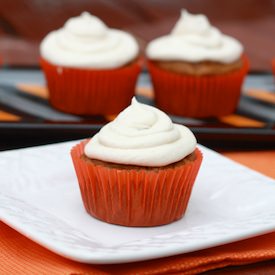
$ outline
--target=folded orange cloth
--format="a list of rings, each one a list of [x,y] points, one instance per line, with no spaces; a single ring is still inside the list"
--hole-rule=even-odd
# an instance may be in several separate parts
[[[235,161],[261,173],[272,178],[275,178],[275,150],[271,151],[259,151],[237,152],[229,152],[223,153],[223,155]]]
[[[78,263],[64,258],[53,253],[33,242],[15,231],[0,221],[0,275],[21,274],[27,275],[38,274],[64,275],[71,274],[173,274],[194,274],[205,271],[232,265],[242,265],[271,259],[275,259],[275,232],[241,241],[221,246],[185,254],[160,259],[127,264],[109,265],[91,265]],[[263,152],[231,153],[224,154],[231,158],[275,178],[275,151]],[[267,165],[261,165],[266,162]]]

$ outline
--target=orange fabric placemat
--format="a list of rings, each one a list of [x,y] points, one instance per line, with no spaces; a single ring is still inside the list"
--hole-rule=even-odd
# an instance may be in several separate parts
[[[189,274],[194,274],[201,272],[231,265],[242,265],[271,259],[275,259],[275,232],[261,236],[217,247],[180,255],[154,260],[135,263],[112,265],[91,265],[78,263],[64,258],[53,253],[26,238],[3,223],[0,223],[0,275],[21,274],[50,274],[54,275],[65,274],[170,274],[174,273]],[[264,152],[226,153],[225,155],[248,166],[268,175],[275,178],[275,151]]]
[[[270,177],[275,178],[275,150],[271,151],[261,151],[235,152],[231,152],[221,153],[225,156],[250,168],[255,170],[265,175]]]

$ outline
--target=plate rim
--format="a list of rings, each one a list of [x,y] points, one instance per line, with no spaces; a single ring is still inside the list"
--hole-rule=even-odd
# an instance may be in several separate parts
[[[269,233],[275,230],[275,213],[263,215],[256,215],[252,216],[248,219],[242,220],[241,223],[245,225],[249,220],[253,220],[255,216],[260,216],[265,222],[262,228],[251,228],[250,231],[245,231],[234,236],[234,234],[224,237],[222,241],[218,239],[214,241],[210,239],[203,244],[189,245],[188,247],[176,246],[165,246],[160,249],[155,250],[154,241],[157,238],[165,239],[167,235],[169,239],[174,236],[178,237],[181,231],[177,231],[173,233],[161,234],[150,238],[142,239],[142,242],[151,240],[153,245],[139,250],[133,249],[131,250],[131,245],[136,244],[139,240],[124,243],[121,245],[106,246],[98,245],[103,250],[98,252],[91,248],[89,253],[74,249],[75,248],[62,247],[59,242],[52,243],[44,239],[43,233],[30,230],[30,228],[25,228],[21,220],[13,214],[5,214],[5,211],[0,209],[0,220],[24,236],[56,254],[75,261],[83,263],[96,264],[109,264],[135,262],[140,261],[154,259],[193,252],[246,239]],[[0,193],[0,197],[8,198],[13,201],[16,200],[24,203],[41,213],[47,213],[47,215],[57,218],[56,216],[44,210],[37,208],[21,199],[16,198]],[[62,223],[70,229],[76,230],[85,237],[91,239],[87,235],[71,226],[61,219]],[[218,222],[210,223],[211,227],[215,227],[224,222]],[[202,225],[193,227],[197,230],[201,228],[203,230],[208,226]],[[264,216],[269,217],[270,222],[266,222]],[[126,247],[127,249],[123,251],[122,247]],[[23,215],[21,218],[25,218]],[[130,249],[127,248],[130,245]]]

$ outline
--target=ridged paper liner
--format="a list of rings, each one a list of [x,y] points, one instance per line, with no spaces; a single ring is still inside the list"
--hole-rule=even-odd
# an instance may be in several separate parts
[[[242,68],[228,73],[216,75],[202,76],[195,76],[175,73],[159,68],[152,62],[148,60],[148,65],[154,88],[156,104],[159,108],[168,113],[176,115],[191,117],[202,117],[221,116],[233,113],[238,103],[244,78],[248,71],[248,58],[244,56],[242,57],[243,63]]]
[[[131,64],[117,69],[111,69],[101,70],[64,67],[52,64],[42,58],[41,63],[47,82],[50,98],[50,102],[52,106],[62,111],[75,114],[84,115],[106,115],[117,114],[129,105],[132,97],[134,96],[136,82],[141,68],[140,61]]]
[[[83,141],[72,149],[71,154],[78,179],[82,197],[87,212],[93,216],[99,219],[109,223],[127,226],[154,226],[170,223],[181,218],[185,212],[190,196],[192,188],[202,160],[202,154],[197,148],[195,152],[196,158],[194,161],[173,168],[161,169],[135,169],[121,169],[95,164],[82,158],[84,147],[87,141]]]

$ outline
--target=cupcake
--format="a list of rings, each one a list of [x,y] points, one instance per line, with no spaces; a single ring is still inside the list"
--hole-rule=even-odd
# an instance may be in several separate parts
[[[154,107],[139,103],[133,98],[131,105],[118,115],[115,120],[107,124],[93,137],[78,144],[72,149],[71,154],[78,180],[84,205],[88,213],[98,219],[108,223],[129,226],[156,226],[170,223],[181,218],[185,212],[194,182],[202,160],[202,154],[196,146],[196,140],[193,134],[187,127],[173,123],[165,113]]]
[[[183,10],[180,18],[170,34],[156,39],[150,42],[146,49],[146,53],[148,61],[148,66],[152,80],[155,94],[155,98],[157,106],[166,112],[177,115],[192,117],[206,117],[227,115],[233,112],[236,108],[240,96],[242,83],[248,70],[248,59],[243,53],[243,47],[240,42],[233,38],[223,34],[216,28],[212,26],[204,15],[193,15]]]
[[[272,71],[274,78],[275,76],[275,58],[272,59],[272,65],[271,63],[272,67]]]
[[[85,12],[79,16],[69,19],[62,28],[51,32],[44,38],[40,45],[41,63],[46,79],[50,97],[49,99],[52,106],[62,111],[80,115],[117,114],[129,105],[135,91],[135,86],[140,69],[140,62],[138,58],[139,52],[139,47],[137,42],[133,36],[126,32],[120,30],[108,28],[100,19]]]

